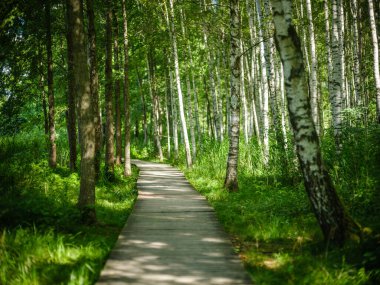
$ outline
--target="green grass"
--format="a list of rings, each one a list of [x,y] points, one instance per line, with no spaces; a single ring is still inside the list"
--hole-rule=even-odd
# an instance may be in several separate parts
[[[196,164],[190,169],[186,169],[183,156],[179,164],[194,187],[205,196],[216,211],[219,219],[231,237],[236,251],[242,259],[255,284],[380,284],[380,236],[375,234],[380,232],[380,211],[378,163],[379,148],[376,144],[378,137],[376,133],[365,135],[359,131],[346,138],[345,146],[339,158],[334,154],[332,140],[327,136],[324,142],[324,156],[337,188],[351,215],[374,234],[362,243],[350,243],[342,248],[332,247],[324,243],[322,234],[312,212],[305,192],[301,175],[296,164],[288,162],[295,161],[294,154],[288,152],[286,161],[281,151],[272,145],[271,163],[266,169],[261,162],[261,154],[254,140],[247,146],[241,143],[240,148],[239,175],[239,192],[229,194],[223,187],[228,147],[226,141],[222,144],[205,141],[200,149]],[[362,158],[356,161],[356,156]]]
[[[79,192],[79,177],[77,173],[70,173],[67,167],[61,165],[54,170],[49,169],[45,158],[46,152],[41,136],[24,134],[13,138],[0,138],[0,176],[1,180],[0,197],[0,284],[48,284],[93,284],[97,279],[105,261],[117,238],[133,206],[137,192],[135,187],[139,169],[133,166],[133,175],[127,179],[123,177],[121,168],[116,168],[115,181],[111,183],[101,178],[96,187],[96,209],[98,224],[91,226],[81,225],[78,209],[76,205]],[[59,161],[67,162],[63,156],[59,156]],[[58,146],[65,147],[64,142],[58,142]]]

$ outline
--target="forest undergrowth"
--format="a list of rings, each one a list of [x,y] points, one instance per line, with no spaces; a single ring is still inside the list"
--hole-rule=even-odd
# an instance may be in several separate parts
[[[68,165],[68,147],[58,140],[59,166],[53,170],[47,166],[47,153],[43,135],[37,132],[25,133],[12,137],[1,137],[0,143],[0,284],[4,285],[21,284],[29,285],[76,284],[93,284],[97,279],[105,261],[117,238],[132,208],[137,195],[136,184],[138,169],[133,166],[133,176],[124,179],[122,167],[115,167],[115,180],[111,183],[101,177],[96,186],[96,203],[97,223],[93,225],[83,225],[80,221],[80,214],[76,204],[79,192],[79,176],[77,172],[71,173],[68,168],[61,165]]]
[[[337,154],[332,134],[327,133],[322,141],[323,155],[326,167],[333,179],[339,194],[349,212],[363,228],[364,236],[362,242],[354,241],[340,248],[324,243],[323,237],[306,195],[300,170],[298,168],[292,145],[288,145],[286,154],[275,142],[275,138],[271,138],[271,157],[269,166],[264,166],[259,146],[255,140],[246,145],[240,139],[239,178],[239,192],[229,193],[223,188],[228,150],[228,145],[226,141],[221,144],[211,140],[203,140],[200,146],[196,162],[191,169],[186,169],[184,150],[181,150],[179,162],[170,161],[181,168],[196,190],[205,196],[215,209],[219,219],[231,237],[236,251],[241,257],[255,284],[380,284],[380,180],[380,148],[378,144],[380,134],[377,125],[366,129],[349,127],[345,128],[341,152]],[[151,147],[139,151],[142,156],[151,157],[154,151]]]

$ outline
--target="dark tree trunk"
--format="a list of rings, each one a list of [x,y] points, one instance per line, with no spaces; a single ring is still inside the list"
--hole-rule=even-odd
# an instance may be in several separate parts
[[[98,69],[96,49],[96,37],[95,24],[94,5],[93,0],[87,0],[88,30],[89,57],[90,61],[90,79],[91,95],[93,102],[94,113],[95,135],[95,172],[96,180],[98,180],[100,175],[100,169],[102,146],[102,140],[103,138],[101,118],[99,103],[99,91],[98,93],[99,86]]]
[[[75,171],[77,167],[76,165],[77,157],[77,145],[76,122],[76,107],[75,100],[76,102],[75,93],[75,86],[73,70],[74,61],[73,56],[73,36],[71,30],[74,24],[69,9],[66,9],[67,17],[67,53],[68,71],[67,75],[68,85],[67,101],[68,107],[66,115],[67,125],[68,139],[70,155],[70,170]],[[67,2],[67,8],[69,5]]]
[[[85,41],[85,36],[83,22],[81,16],[81,0],[68,0],[68,12],[74,24],[68,27],[73,40],[73,71],[75,86],[75,94],[78,104],[79,134],[81,155],[80,186],[80,191],[78,201],[78,205],[81,211],[82,221],[87,224],[91,224],[96,222],[95,202],[95,170],[94,166],[95,158],[95,133],[94,116],[90,85],[89,73],[87,67],[87,59]]]
[[[48,69],[47,73],[48,93],[48,101],[49,113],[48,117],[49,127],[49,167],[55,168],[57,164],[56,159],[55,129],[55,117],[54,94],[53,69],[52,43],[51,27],[50,0],[46,0],[45,12],[46,20],[46,37],[47,59],[47,65]]]
[[[129,76],[128,45],[128,35],[127,14],[125,0],[122,0],[123,20],[123,27],[124,49],[124,93],[123,91],[124,97],[124,110],[125,138],[124,161],[124,176],[130,176],[132,173],[131,165],[130,144],[130,116],[129,83],[129,79],[128,74]],[[136,129],[136,134],[138,134],[138,123]]]
[[[114,84],[115,110],[115,119],[116,141],[116,150],[115,165],[121,165],[122,147],[121,123],[121,115],[120,92],[121,82],[119,78],[120,69],[119,56],[119,45],[118,41],[119,33],[119,26],[116,12],[117,11],[113,10],[113,15],[114,31],[113,35],[114,41],[114,60],[115,80]]]
[[[284,74],[286,93],[288,104],[289,114],[294,136],[298,157],[303,175],[305,187],[315,215],[323,232],[326,241],[341,245],[353,235],[360,235],[360,228],[349,216],[345,210],[339,198],[329,175],[323,165],[318,137],[311,113],[310,100],[301,47],[299,38],[289,19],[291,19],[291,0],[271,0],[273,8],[276,44],[284,66]]]
[[[106,118],[106,131],[105,129],[106,144],[105,171],[107,179],[114,179],[114,138],[113,115],[113,107],[112,84],[112,6],[111,8],[112,3],[111,0],[107,0],[106,25],[106,57],[105,70],[106,84],[105,88]]]

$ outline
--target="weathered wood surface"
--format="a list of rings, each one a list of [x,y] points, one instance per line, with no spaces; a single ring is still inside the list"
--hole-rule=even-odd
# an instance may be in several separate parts
[[[136,160],[132,161],[140,168],[140,174],[137,184],[139,195],[135,207],[119,237],[116,245],[105,265],[97,284],[101,285],[108,284],[170,285],[175,284],[252,284],[239,259],[233,251],[230,241],[218,222],[214,212],[205,199],[194,190],[181,172],[168,165]]]

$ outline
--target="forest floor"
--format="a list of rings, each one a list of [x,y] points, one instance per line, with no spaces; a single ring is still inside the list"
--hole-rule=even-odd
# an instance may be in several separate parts
[[[202,194],[214,209],[218,219],[233,241],[234,250],[241,258],[255,284],[319,284],[323,285],[380,284],[380,172],[378,144],[380,133],[357,129],[349,135],[338,158],[334,151],[333,140],[326,136],[322,145],[326,166],[349,213],[372,235],[360,243],[353,241],[340,249],[324,243],[316,220],[311,211],[297,165],[289,162],[296,161],[289,145],[289,153],[277,152],[274,145],[272,149],[271,164],[266,168],[261,165],[260,149],[254,141],[247,145],[241,144],[239,164],[239,192],[229,194],[223,187],[228,144],[204,139],[199,145],[197,160],[191,169],[186,169],[184,150],[180,150],[179,161],[166,161],[181,169],[194,188]],[[79,185],[79,174],[68,170],[68,147],[63,139],[57,142],[59,167],[53,170],[48,167],[45,137],[39,130],[0,139],[0,284],[12,285],[93,284],[97,279],[105,261],[133,207],[137,195],[136,184],[138,169],[134,166],[132,178],[123,178],[122,167],[115,167],[115,180],[111,183],[102,176],[96,187],[97,200],[96,209],[99,223],[92,226],[84,226],[80,224],[77,202]],[[132,155],[138,159],[155,160],[154,146],[145,146],[135,142],[132,146]]]
[[[77,172],[70,172],[68,168],[59,166],[55,169],[50,169],[47,164],[44,140],[44,135],[26,134],[10,138],[0,138],[0,285],[9,285],[93,284],[97,279],[107,257],[113,247],[137,197],[136,184],[138,169],[133,166],[133,176],[124,179],[122,167],[115,167],[115,179],[111,182],[101,177],[96,186],[96,202],[97,224],[89,226],[81,225],[77,202],[79,191],[79,176]],[[59,157],[59,165],[67,165],[67,157],[64,150],[66,146],[58,145]]]

